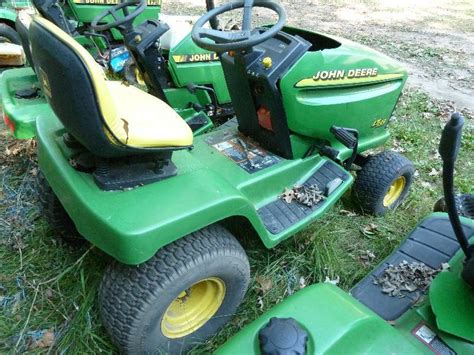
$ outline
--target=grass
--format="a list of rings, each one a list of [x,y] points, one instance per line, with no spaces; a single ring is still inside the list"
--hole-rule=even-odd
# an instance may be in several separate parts
[[[31,142],[19,143],[8,137],[2,126],[0,157],[0,353],[31,351],[43,353],[69,351],[81,353],[116,352],[102,326],[98,312],[97,291],[103,269],[109,259],[89,245],[74,247],[59,243],[40,214],[34,187],[34,176],[37,172],[34,149]],[[430,213],[431,207],[441,194],[440,175],[441,163],[436,151],[441,129],[449,115],[449,104],[433,101],[423,92],[407,90],[395,111],[391,128],[392,138],[386,147],[401,151],[414,162],[417,170],[417,178],[407,201],[396,211],[382,218],[360,215],[349,196],[345,196],[330,213],[296,236],[273,250],[266,250],[256,239],[248,238],[242,241],[248,253],[252,270],[252,281],[244,302],[231,322],[208,343],[193,350],[195,354],[213,351],[237,331],[302,286],[330,279],[340,279],[339,286],[347,291],[371,269],[391,252],[422,217]],[[464,192],[473,193],[472,179],[474,168],[469,158],[474,150],[474,131],[471,116],[465,131],[460,163],[457,168],[456,184]]]

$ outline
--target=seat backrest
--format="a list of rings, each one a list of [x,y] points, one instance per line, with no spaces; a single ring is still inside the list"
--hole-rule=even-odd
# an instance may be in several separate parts
[[[28,62],[34,71],[34,65],[32,57],[31,52],[29,37],[29,26],[32,20],[31,15],[21,10],[18,14],[15,24],[16,31],[19,35],[21,44],[22,46]]]
[[[53,23],[64,31],[70,34],[74,31],[73,27],[64,14],[64,13],[57,0],[32,0],[33,4],[40,14],[45,18]]]
[[[120,144],[116,137],[124,133],[123,123],[118,116],[116,109],[106,83],[106,78],[102,69],[95,61],[88,51],[66,33],[50,22],[43,18],[35,17],[29,28],[33,60],[44,93],[53,110],[68,132],[95,155],[109,157],[125,155],[129,154],[126,147]]]

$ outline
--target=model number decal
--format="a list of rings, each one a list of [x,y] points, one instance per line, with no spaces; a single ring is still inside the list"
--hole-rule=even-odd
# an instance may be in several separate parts
[[[383,126],[387,123],[387,119],[378,119],[374,121],[372,125],[372,128],[378,128]]]

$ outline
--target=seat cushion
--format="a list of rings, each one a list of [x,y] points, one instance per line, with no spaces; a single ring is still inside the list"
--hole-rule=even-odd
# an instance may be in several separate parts
[[[153,96],[133,86],[129,86],[117,81],[107,81],[107,85],[113,101],[121,125],[114,127],[113,133],[120,142],[128,146],[144,148],[151,147],[180,147],[191,146],[193,141],[193,135],[192,131],[185,121],[167,104]]]

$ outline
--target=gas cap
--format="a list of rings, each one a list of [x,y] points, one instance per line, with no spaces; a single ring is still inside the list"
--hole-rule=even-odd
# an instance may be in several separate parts
[[[307,332],[299,326],[295,320],[291,318],[271,318],[267,325],[260,330],[259,334],[260,346],[262,355],[305,355],[308,336]]]

